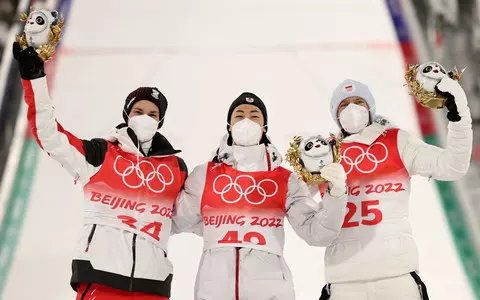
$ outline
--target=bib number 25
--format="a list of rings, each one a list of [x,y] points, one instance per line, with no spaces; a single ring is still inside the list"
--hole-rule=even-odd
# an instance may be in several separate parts
[[[347,202],[347,211],[342,228],[346,228],[359,227],[360,224],[368,226],[373,226],[378,224],[382,221],[383,217],[381,210],[377,207],[379,204],[379,200],[366,200],[361,202],[361,220],[357,221],[352,220],[358,208],[356,204],[351,202]]]

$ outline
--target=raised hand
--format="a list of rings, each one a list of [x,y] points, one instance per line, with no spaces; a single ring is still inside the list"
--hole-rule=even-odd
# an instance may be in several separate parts
[[[45,76],[44,69],[44,63],[42,59],[38,55],[38,54],[33,47],[29,47],[23,50],[18,42],[13,42],[13,55],[15,59],[18,63],[20,73],[22,78],[26,80],[30,80],[38,78]]]
[[[466,116],[468,113],[468,104],[466,95],[463,89],[457,81],[449,77],[444,77],[435,87],[435,91],[440,94],[446,97],[447,99],[446,103],[445,103],[448,110],[447,119],[452,122],[456,122],[460,121],[462,116]]]

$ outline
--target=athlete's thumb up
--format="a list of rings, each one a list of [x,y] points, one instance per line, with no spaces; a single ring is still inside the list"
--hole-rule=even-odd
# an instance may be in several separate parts
[[[344,169],[342,165],[338,163],[332,163],[325,166],[321,169],[321,175],[324,179],[328,181],[329,185],[329,192],[331,196],[338,197],[343,196],[346,192],[346,174]]]

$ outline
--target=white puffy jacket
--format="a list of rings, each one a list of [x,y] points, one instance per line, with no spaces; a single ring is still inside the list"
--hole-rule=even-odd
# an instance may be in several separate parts
[[[74,252],[71,283],[75,290],[80,283],[94,283],[103,284],[118,289],[159,295],[168,298],[170,294],[173,268],[167,257],[168,240],[170,233],[173,204],[183,184],[188,171],[183,160],[175,155],[178,151],[159,133],[154,136],[149,152],[145,155],[143,150],[137,148],[133,131],[124,126],[116,129],[110,136],[102,139],[82,140],[64,129],[56,120],[51,99],[48,92],[46,76],[32,80],[22,80],[28,110],[27,115],[30,126],[39,146],[62,165],[82,187],[84,191],[84,229]]]
[[[336,198],[326,193],[323,203],[319,207],[310,196],[307,185],[295,174],[281,167],[282,158],[272,144],[247,147],[227,146],[225,138],[216,155],[220,162],[200,165],[194,169],[185,183],[185,187],[177,200],[173,220],[175,232],[192,231],[204,237],[204,250],[197,276],[195,292],[195,299],[201,300],[256,299],[294,299],[294,290],[291,274],[282,255],[284,240],[283,220],[285,215],[296,233],[310,245],[319,246],[328,246],[337,236],[344,216],[346,195]]]
[[[461,113],[462,120],[455,122],[449,122],[447,145],[445,149],[427,144],[405,131],[395,127],[379,115],[373,123],[358,134],[354,134],[345,138],[342,147],[342,164],[347,174],[348,194],[347,212],[340,234],[326,250],[325,260],[326,270],[326,279],[328,283],[336,283],[366,281],[398,276],[419,270],[417,247],[412,235],[412,231],[408,216],[409,212],[408,203],[410,196],[410,179],[414,174],[445,181],[458,180],[468,172],[472,148],[472,137],[471,116],[465,104]],[[466,103],[466,99],[459,99],[459,103]],[[456,97],[462,97],[461,92]]]

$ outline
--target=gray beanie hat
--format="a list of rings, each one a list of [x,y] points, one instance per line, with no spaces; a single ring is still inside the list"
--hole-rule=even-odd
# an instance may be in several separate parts
[[[369,107],[370,119],[374,120],[376,110],[375,107],[375,100],[369,89],[367,85],[357,81],[349,79],[346,79],[335,89],[331,98],[330,108],[332,117],[339,127],[341,128],[340,122],[337,117],[338,108],[340,103],[345,99],[351,97],[360,97],[365,100]]]

